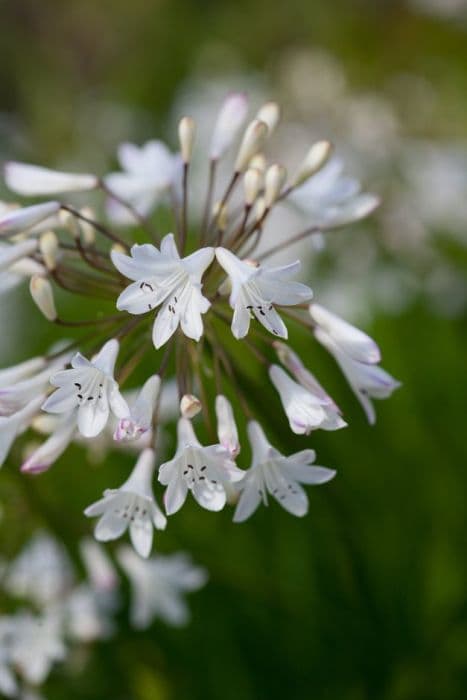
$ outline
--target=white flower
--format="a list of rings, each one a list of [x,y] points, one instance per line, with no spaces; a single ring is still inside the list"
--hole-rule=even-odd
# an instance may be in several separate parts
[[[130,143],[122,143],[118,150],[118,159],[124,172],[116,172],[106,176],[105,181],[108,190],[123,200],[129,202],[141,216],[149,215],[162,196],[172,187],[178,191],[182,164],[179,154],[172,154],[162,142],[152,140],[140,147]],[[108,215],[112,222],[124,225],[130,225],[136,223],[131,213],[115,200],[110,198],[108,202]]]
[[[87,643],[101,639],[106,639],[112,634],[114,627],[110,615],[111,609],[107,609],[101,603],[100,597],[92,587],[86,584],[82,584],[76,587],[66,599],[64,606],[64,613],[67,633],[72,639],[80,642]]]
[[[214,249],[209,247],[203,248],[184,258],[180,258],[173,234],[168,234],[161,242],[160,251],[151,244],[133,245],[130,257],[118,252],[112,252],[112,260],[116,268],[125,276],[135,281],[122,292],[117,301],[117,308],[133,314],[142,314],[163,304],[156,318],[153,329],[153,342],[156,348],[160,348],[173,334],[180,323],[184,335],[198,341],[203,333],[202,315],[210,308],[210,302],[201,294],[201,277],[214,258]]]
[[[25,196],[47,195],[88,190],[96,188],[98,184],[98,178],[91,174],[78,174],[61,172],[34,165],[16,162],[5,163],[4,170],[5,181],[10,190]]]
[[[0,217],[0,234],[13,234],[25,231],[36,225],[41,223],[58,213],[60,209],[60,203],[53,201],[21,208],[16,208],[9,210]]]
[[[19,411],[8,416],[0,416],[0,466],[2,466],[9,453],[12,445],[16,437],[28,429],[34,417],[39,411],[44,398],[40,396],[29,403]]]
[[[68,358],[63,357],[47,364],[44,358],[34,358],[19,365],[0,371],[0,416],[9,416],[21,410],[38,397],[45,397],[48,390],[51,376],[56,370],[64,366]]]
[[[109,489],[104,492],[104,498],[88,507],[85,511],[85,515],[89,517],[101,516],[95,528],[95,536],[97,540],[105,542],[119,538],[129,528],[131,541],[136,551],[143,557],[148,557],[152,546],[153,536],[153,527],[161,530],[166,528],[166,519],[155,501],[152,488],[152,482],[155,465],[155,455],[153,450],[147,448],[141,454],[131,474],[121,487],[117,489]]]
[[[375,194],[362,193],[360,183],[355,179],[343,175],[343,162],[337,158],[332,158],[327,164],[292,193],[291,198],[306,214],[310,225],[324,228],[342,225],[356,221],[370,215],[379,204],[380,200]]]
[[[334,430],[344,427],[346,424],[330,404],[329,399],[309,390],[295,381],[278,365],[272,365],[269,370],[270,378],[279,394],[292,431],[297,434],[308,434],[313,430],[320,428],[326,430]]]
[[[53,375],[50,380],[50,384],[59,388],[44,402],[42,409],[50,413],[68,413],[77,407],[77,423],[80,433],[85,437],[93,437],[99,434],[106,426],[111,410],[119,418],[127,416],[129,412],[128,407],[120,393],[117,383],[113,377],[114,368],[118,352],[119,345],[117,340],[113,339],[107,342],[96,356],[90,361],[79,353],[75,354],[71,361],[72,369],[67,369]]]
[[[14,626],[12,617],[6,616],[0,616],[0,693],[9,698],[17,697],[18,693],[18,685],[14,674],[11,668],[12,661],[11,656],[11,643]]]
[[[232,322],[232,333],[238,339],[242,338],[247,335],[252,315],[269,331],[275,335],[287,339],[287,329],[275,309],[273,304],[284,305],[295,305],[309,300],[312,296],[312,290],[302,283],[290,281],[290,277],[296,273],[301,265],[299,261],[284,266],[272,268],[257,267],[247,262],[241,260],[227,249],[219,247],[216,250],[216,256],[219,263],[228,275],[231,281],[232,289],[230,296],[230,304],[234,311]]]
[[[44,682],[54,662],[64,660],[66,653],[66,649],[62,639],[62,633],[60,617],[53,613],[46,613],[40,616],[35,616],[27,612],[14,615],[14,628],[11,651],[11,656],[13,663],[24,680],[34,685],[38,685]]]
[[[183,596],[188,592],[196,591],[206,583],[207,575],[205,569],[193,565],[188,557],[182,553],[164,556],[160,555],[153,557],[148,561],[142,560],[128,547],[120,547],[117,553],[117,557],[120,564],[129,577],[132,585],[133,591],[131,610],[131,622],[133,626],[140,629],[148,627],[154,618],[160,618],[169,625],[178,626],[186,624],[189,618],[189,612]]]
[[[49,535],[41,532],[33,536],[21,552],[8,566],[4,582],[4,588],[10,595],[20,598],[28,599],[39,607],[54,603],[70,588],[73,578],[71,563],[63,547],[53,538]]]
[[[65,451],[76,435],[76,421],[74,413],[64,414],[57,422],[50,435],[41,445],[30,454],[21,466],[21,472],[24,473],[36,474],[41,473],[49,469]]]
[[[118,576],[112,563],[102,546],[90,538],[84,538],[80,543],[80,549],[81,557],[85,567],[89,581],[94,590],[104,592],[109,592],[115,590],[118,585]]]
[[[36,251],[37,247],[37,240],[33,239],[27,239],[11,245],[5,245],[0,248],[0,272],[2,272],[20,260],[26,258]]]
[[[219,442],[230,454],[234,458],[240,453],[240,446],[237,428],[231,404],[225,396],[221,395],[216,395],[215,407],[217,419],[217,429]]]
[[[382,399],[387,398],[401,385],[398,381],[376,364],[380,359],[379,349],[375,342],[367,335],[317,304],[311,304],[310,309],[310,314],[313,320],[317,324],[314,333],[316,338],[334,357],[362,406],[370,424],[374,424],[376,420],[376,414],[370,398]]]
[[[248,432],[252,448],[252,463],[243,480],[239,485],[241,492],[234,516],[234,522],[242,522],[251,516],[261,502],[267,505],[267,494],[272,495],[284,509],[296,516],[304,516],[308,510],[308,496],[299,483],[314,484],[323,484],[334,477],[336,471],[323,467],[309,465],[315,460],[315,452],[311,450],[304,450],[286,457],[268,443],[263,431],[257,422],[251,421],[248,426]]]
[[[226,97],[219,111],[212,134],[209,152],[211,160],[217,160],[223,156],[234,140],[246,117],[248,109],[248,102],[246,96],[242,93],[232,93]]]
[[[129,416],[120,419],[114,434],[115,441],[129,441],[136,440],[151,429],[151,426],[158,399],[161,384],[159,375],[153,375],[147,380],[129,409]]]
[[[226,489],[231,482],[235,482],[241,479],[244,472],[236,467],[232,460],[229,452],[219,445],[202,446],[196,437],[191,422],[187,419],[181,418],[178,423],[178,442],[176,454],[173,459],[161,465],[159,471],[158,481],[167,487],[164,496],[164,502],[167,514],[172,515],[184,505],[189,489],[200,506],[212,511],[220,511],[226,503]]]

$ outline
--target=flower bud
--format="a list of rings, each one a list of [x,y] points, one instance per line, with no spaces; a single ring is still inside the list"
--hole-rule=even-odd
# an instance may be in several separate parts
[[[230,454],[234,458],[240,453],[240,446],[237,429],[231,404],[226,397],[222,395],[216,396],[215,407],[217,419],[217,429],[219,442]]]
[[[54,270],[56,267],[58,252],[58,240],[56,234],[52,231],[47,231],[40,236],[39,243],[39,249],[43,257],[45,265],[48,270]]]
[[[53,201],[22,208],[16,208],[7,212],[7,214],[0,218],[0,234],[13,234],[24,231],[41,222],[60,211],[60,203]]]
[[[245,204],[250,207],[255,201],[262,184],[262,176],[260,172],[255,168],[249,167],[245,173],[243,182],[244,186],[244,196]]]
[[[65,210],[61,210],[59,216],[61,226],[69,232],[75,240],[81,238],[81,231],[80,226],[75,216],[70,212]]]
[[[182,157],[184,164],[188,164],[191,160],[195,133],[195,123],[193,119],[187,116],[181,119],[178,126],[178,133]]]
[[[247,128],[243,137],[238,153],[234,168],[237,173],[243,172],[248,166],[250,160],[261,148],[268,134],[268,127],[264,122],[257,120],[253,120]]]
[[[201,411],[202,405],[198,398],[191,394],[185,394],[182,398],[180,402],[180,412],[183,417],[190,419],[194,417]]]
[[[111,253],[115,253],[122,254],[126,255],[128,252],[126,248],[122,245],[119,243],[114,243],[111,248]]]
[[[46,278],[36,275],[30,279],[30,291],[33,301],[48,321],[55,321],[57,318],[57,314],[54,299],[52,287],[50,283]]]
[[[274,164],[267,169],[265,177],[265,204],[268,209],[273,205],[280,193],[286,178],[286,170],[282,165]]]
[[[293,182],[294,186],[300,185],[321,169],[329,159],[332,152],[332,144],[327,141],[319,141],[312,145],[303,161]]]
[[[92,246],[95,242],[95,229],[93,225],[81,219],[80,218],[79,223],[81,230],[83,241],[86,246]],[[89,207],[84,207],[80,210],[80,214],[90,220],[94,220],[95,216],[94,210]]]
[[[266,211],[266,205],[265,198],[263,197],[259,197],[256,201],[256,203],[254,213],[255,219],[258,223],[263,217]]]
[[[267,125],[268,129],[268,135],[270,136],[273,132],[279,121],[280,117],[280,110],[279,105],[275,102],[270,101],[264,104],[259,110],[255,118],[263,122]]]
[[[213,212],[213,216],[216,222],[217,227],[220,231],[224,231],[227,227],[228,221],[228,210],[226,204],[221,207],[221,201],[214,203]]]
[[[262,153],[258,153],[250,160],[249,167],[251,168],[255,168],[263,175],[265,174],[267,167],[267,163],[265,155]]]
[[[4,167],[4,177],[8,188],[17,193],[25,196],[48,195],[69,192],[90,190],[96,188],[99,182],[97,176],[90,174],[76,174],[61,172],[34,165],[16,162],[7,162]]]
[[[231,145],[244,121],[248,110],[248,103],[246,97],[243,93],[233,93],[226,98],[219,112],[214,129],[210,146],[210,156],[211,160],[218,160]]]

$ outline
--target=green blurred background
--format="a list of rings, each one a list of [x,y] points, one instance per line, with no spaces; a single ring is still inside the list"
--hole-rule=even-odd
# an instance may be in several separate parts
[[[158,540],[160,551],[187,550],[211,572],[208,586],[190,599],[194,619],[188,628],[176,631],[156,622],[147,633],[131,632],[122,613],[118,637],[80,652],[69,667],[56,667],[43,691],[48,700],[79,698],[97,700],[257,700],[287,697],[292,700],[462,700],[467,697],[466,430],[466,310],[456,295],[464,294],[467,228],[450,237],[448,220],[428,230],[429,246],[439,255],[421,266],[416,247],[410,254],[379,241],[382,225],[374,222],[368,234],[375,238],[379,257],[410,282],[411,300],[395,309],[379,308],[366,315],[365,327],[383,347],[384,366],[404,384],[390,400],[378,404],[378,423],[370,429],[330,359],[314,349],[320,378],[341,403],[351,426],[343,432],[314,434],[311,439],[321,463],[338,469],[338,479],[311,494],[310,514],[304,519],[294,519],[275,505],[261,510],[243,526],[232,526],[231,511],[212,516],[190,501]],[[189,81],[216,79],[229,90],[241,74],[260,82],[268,97],[282,99],[291,54],[318,50],[344,68],[348,93],[383,96],[397,117],[398,145],[390,167],[377,168],[377,190],[390,195],[383,209],[389,217],[392,189],[399,187],[398,156],[407,158],[404,144],[415,138],[460,149],[467,144],[467,8],[461,1],[293,0],[281,4],[263,0],[160,0],[98,0],[2,0],[0,30],[0,155],[46,164],[73,163],[85,169],[108,169],[117,143],[124,138],[166,137],[174,143],[173,106]],[[15,453],[2,471],[0,543],[3,556],[13,556],[36,526],[46,527],[63,539],[76,559],[76,540],[92,528],[80,513],[100,492],[127,472],[131,459],[117,456],[98,466],[84,464],[82,451],[74,447],[50,472],[34,480],[18,476]],[[26,293],[2,298],[2,359],[6,364],[17,358],[17,347],[28,347],[27,355],[42,351],[55,334],[33,313]],[[461,284],[447,290],[447,312],[437,309],[436,289],[426,296],[422,282],[440,265]],[[292,452],[304,443],[291,437],[280,414],[266,417],[279,446]],[[399,217],[398,231],[402,240],[413,223],[409,214]],[[358,242],[369,230],[356,225],[345,235]],[[376,273],[362,297],[376,295],[380,281]],[[310,350],[302,334],[295,340],[304,358]],[[348,282],[358,287],[366,281],[357,275]],[[344,107],[330,100],[329,114]],[[320,76],[308,74],[310,86]],[[370,173],[365,184],[375,189]],[[24,308],[22,323],[14,323]]]

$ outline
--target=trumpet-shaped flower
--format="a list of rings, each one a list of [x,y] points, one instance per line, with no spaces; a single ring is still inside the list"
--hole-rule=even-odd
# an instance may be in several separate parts
[[[245,473],[236,467],[229,452],[220,445],[212,445],[204,447],[200,444],[194,432],[191,422],[187,419],[181,418],[178,423],[178,444],[176,453],[173,459],[161,465],[159,471],[159,482],[167,487],[164,497],[164,502],[167,514],[171,515],[177,512],[185,502],[188,492],[191,491],[195,499],[202,507],[212,511],[220,511],[226,503],[226,490],[232,482],[239,481]]]
[[[134,280],[120,295],[117,301],[117,308],[133,314],[142,314],[154,309],[162,303],[162,307],[158,313],[153,328],[153,344],[159,348],[173,335],[180,323],[183,333],[194,340],[199,340],[203,332],[202,315],[210,308],[210,302],[201,294],[201,277],[214,258],[214,249],[209,247],[203,248],[184,258],[180,258],[173,235],[169,233],[161,242],[160,251],[154,246],[149,244],[132,246],[131,257],[113,251],[112,260],[116,268],[125,276]]]
[[[241,492],[234,516],[234,522],[242,522],[252,515],[262,501],[267,506],[267,494],[272,495],[282,507],[292,514],[300,517],[305,515],[308,510],[308,496],[299,483],[319,485],[325,483],[334,477],[336,471],[320,466],[310,466],[315,460],[315,451],[307,449],[286,457],[269,444],[260,425],[252,420],[247,427],[252,449],[252,462],[251,466],[238,486]]]
[[[111,195],[113,192],[118,198],[130,203],[141,216],[149,215],[160,199],[172,188],[178,192],[180,186],[182,161],[179,154],[172,154],[162,142],[152,140],[140,147],[130,143],[122,143],[118,150],[118,159],[124,172],[111,173],[105,177],[105,184]],[[130,225],[136,223],[133,215],[115,199],[110,196],[107,209],[110,219],[115,223],[123,225]]]
[[[297,434],[308,434],[314,429],[334,430],[345,427],[345,423],[328,399],[294,381],[279,365],[272,365],[269,370],[270,378],[279,394],[292,431]]]
[[[105,491],[104,498],[88,507],[85,511],[85,515],[89,517],[101,516],[95,528],[95,536],[97,540],[105,542],[119,538],[129,528],[131,541],[136,551],[143,557],[148,557],[151,550],[153,538],[153,528],[161,530],[166,528],[166,519],[155,501],[152,488],[152,482],[155,465],[155,455],[153,450],[146,448],[141,454],[131,474],[120,488]]]
[[[133,592],[130,616],[132,625],[137,628],[142,629],[148,627],[154,618],[159,618],[168,624],[174,626],[180,626],[186,624],[189,618],[189,611],[184,597],[185,593],[196,591],[206,583],[207,573],[203,568],[194,566],[188,556],[182,553],[165,556],[159,555],[153,557],[148,561],[142,560],[128,547],[120,547],[117,554],[118,561],[131,580]]]
[[[253,316],[270,332],[279,337],[287,338],[287,330],[285,325],[275,309],[274,304],[287,306],[294,305],[307,301],[312,297],[312,290],[304,284],[289,280],[300,268],[300,261],[284,266],[272,268],[264,268],[239,259],[236,255],[224,248],[218,247],[216,251],[217,260],[230,278],[232,288],[230,296],[230,304],[234,311],[231,327],[233,335],[238,339],[245,337],[249,331],[250,321]]]
[[[114,368],[119,348],[118,340],[112,339],[105,344],[97,355],[90,361],[79,353],[75,354],[71,361],[72,368],[58,372],[51,377],[50,382],[53,386],[58,387],[48,398],[42,407],[46,411],[50,413],[67,413],[77,408],[77,423],[80,433],[85,437],[95,437],[105,428],[111,411],[119,418],[128,417],[129,410],[127,405],[120,393],[117,383],[113,377]]]

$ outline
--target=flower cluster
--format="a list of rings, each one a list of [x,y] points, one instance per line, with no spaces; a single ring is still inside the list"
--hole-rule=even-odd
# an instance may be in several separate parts
[[[84,330],[84,336],[62,343],[48,353],[0,371],[0,464],[5,460],[16,437],[31,429],[47,435],[43,443],[27,453],[21,468],[25,474],[47,471],[72,441],[104,439],[109,444],[133,447],[137,453],[136,467],[120,487],[106,490],[102,499],[86,508],[86,516],[98,518],[94,534],[99,541],[115,540],[128,530],[135,551],[144,558],[151,553],[154,529],[162,531],[190,494],[202,508],[218,512],[227,504],[234,506],[234,522],[246,520],[270,495],[290,513],[302,517],[308,510],[308,497],[301,484],[321,484],[333,478],[334,470],[314,465],[315,453],[308,448],[285,457],[269,442],[259,422],[262,408],[248,384],[271,381],[293,433],[307,436],[316,429],[336,430],[347,426],[339,407],[288,344],[288,324],[323,346],[333,356],[363,406],[370,422],[376,420],[372,400],[389,396],[399,383],[380,367],[380,350],[371,338],[314,301],[311,287],[299,280],[300,260],[290,262],[289,250],[294,244],[367,216],[379,204],[377,196],[361,192],[359,183],[345,177],[328,141],[315,142],[290,178],[283,164],[268,161],[264,151],[279,122],[280,110],[275,102],[264,104],[244,129],[249,104],[242,93],[227,96],[212,127],[204,207],[191,207],[195,122],[184,116],[178,126],[180,152],[174,154],[163,144],[154,140],[141,147],[126,142],[117,153],[122,171],[103,176],[65,173],[22,163],[8,162],[3,170],[7,187],[21,196],[54,198],[28,206],[4,205],[0,221],[0,290],[28,277],[32,299],[47,320],[68,332]],[[173,458],[160,462],[161,395],[171,376],[176,378],[178,390],[178,443]],[[278,208],[292,204],[308,211],[309,225],[299,232],[284,231],[282,242],[268,247],[267,227]],[[57,310],[56,289],[93,299],[97,311],[94,318],[67,319]],[[250,468],[237,467],[240,444],[233,406],[238,406],[246,420],[252,455]],[[105,199],[105,220],[88,207],[78,208],[63,197],[84,191],[100,191]],[[145,385],[129,394],[122,389],[138,368],[147,368]],[[172,217],[174,233],[157,230],[155,212],[159,207]],[[195,434],[194,418],[203,418],[207,446]],[[153,495],[156,480],[164,489],[162,510]],[[111,315],[104,315],[98,304],[111,301],[116,307]],[[134,554],[125,549],[121,565],[131,568]],[[182,610],[174,610],[174,619],[183,617]],[[198,221],[191,210],[203,211]]]

